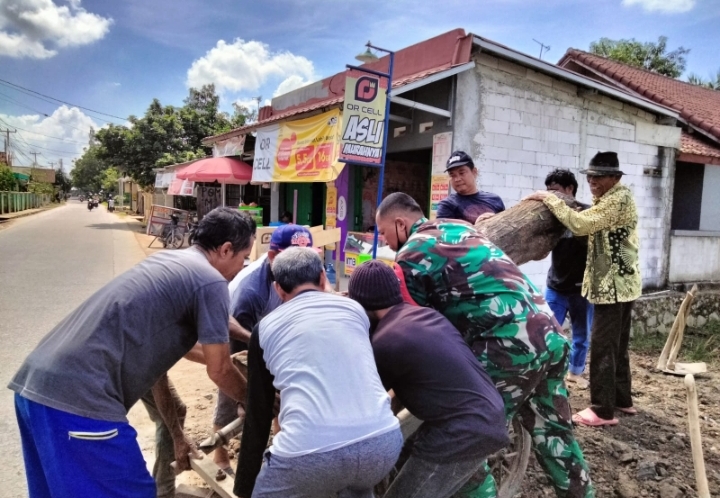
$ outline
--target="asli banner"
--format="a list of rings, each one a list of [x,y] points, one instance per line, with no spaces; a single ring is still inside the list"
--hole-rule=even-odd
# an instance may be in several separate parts
[[[350,72],[346,78],[346,84],[343,117],[344,126],[342,134],[339,158],[347,162],[355,162],[377,164],[382,163],[382,155],[387,84],[387,79],[372,75],[355,72]]]
[[[340,121],[340,110],[336,109],[316,116],[262,128],[257,131],[252,182],[332,182],[342,170],[344,164],[337,161],[339,145]]]

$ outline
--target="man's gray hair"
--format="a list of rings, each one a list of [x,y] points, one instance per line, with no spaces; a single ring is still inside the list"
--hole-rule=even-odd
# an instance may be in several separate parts
[[[312,284],[320,287],[321,276],[323,272],[323,263],[316,251],[314,249],[306,247],[292,247],[283,251],[276,256],[272,264],[272,271],[274,279],[285,292],[290,293],[300,286],[306,284]]]

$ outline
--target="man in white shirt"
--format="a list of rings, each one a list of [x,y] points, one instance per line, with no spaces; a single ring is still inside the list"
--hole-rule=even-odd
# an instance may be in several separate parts
[[[272,265],[274,286],[284,303],[263,319],[252,332],[248,350],[248,391],[245,422],[234,492],[238,496],[248,498],[311,498],[336,494],[342,498],[372,498],[372,488],[391,471],[399,455],[403,442],[398,420],[392,414],[389,398],[379,378],[369,337],[369,321],[363,308],[352,300],[323,292],[326,279],[320,257],[311,248],[289,248],[277,256]],[[273,414],[276,389],[280,391],[281,403],[279,422],[282,429],[274,438],[272,446],[265,452]]]

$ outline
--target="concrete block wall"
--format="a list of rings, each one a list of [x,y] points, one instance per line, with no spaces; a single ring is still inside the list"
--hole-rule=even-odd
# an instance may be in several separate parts
[[[666,171],[662,177],[644,175],[644,169],[658,165],[658,147],[636,142],[635,131],[637,121],[654,125],[656,117],[642,110],[604,96],[586,92],[576,86],[529,69],[485,54],[478,54],[476,70],[459,73],[455,114],[454,149],[462,149],[472,155],[479,170],[479,188],[499,194],[509,208],[533,191],[543,189],[545,176],[556,168],[568,168],[576,174],[579,184],[578,199],[589,204],[592,200],[584,175],[579,174],[597,151],[616,151],[623,170],[626,174],[622,181],[633,190],[638,207],[641,244],[641,269],[644,285],[651,288],[663,285],[663,258],[666,233],[663,221],[667,204],[664,199],[669,185]],[[527,263],[523,268],[535,284],[544,288],[549,261]]]

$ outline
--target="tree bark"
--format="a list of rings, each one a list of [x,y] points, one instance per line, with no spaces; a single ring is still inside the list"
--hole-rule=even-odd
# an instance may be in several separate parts
[[[529,261],[544,259],[552,250],[559,241],[566,229],[543,203],[539,201],[526,200],[488,219],[476,222],[475,227],[504,252],[519,266]],[[573,197],[553,192],[573,209],[579,205]]]

